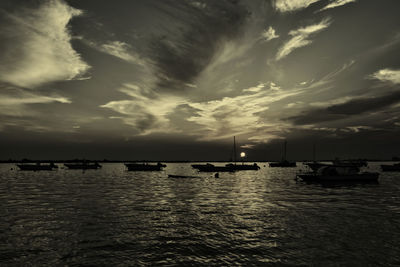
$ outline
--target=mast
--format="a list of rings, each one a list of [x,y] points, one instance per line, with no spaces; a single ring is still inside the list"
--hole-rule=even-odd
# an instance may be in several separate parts
[[[234,156],[233,154],[234,160],[235,166],[236,164],[236,146],[235,135],[234,137],[234,145],[233,150]]]
[[[316,159],[316,145],[314,141],[313,146],[313,160],[315,163]]]
[[[284,162],[286,159],[286,152],[287,142],[285,139],[284,143],[284,147],[283,160]]]

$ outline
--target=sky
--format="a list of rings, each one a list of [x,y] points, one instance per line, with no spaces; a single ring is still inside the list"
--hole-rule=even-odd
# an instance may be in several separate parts
[[[400,2],[396,0],[120,0],[1,0],[0,5],[0,158],[64,159],[68,158],[174,160],[228,160],[232,157],[233,135],[237,138],[238,152],[246,152],[246,160],[276,160],[282,157],[282,143],[287,139],[288,159],[311,159],[314,143],[318,158],[389,158],[400,154],[400,23],[398,16]]]

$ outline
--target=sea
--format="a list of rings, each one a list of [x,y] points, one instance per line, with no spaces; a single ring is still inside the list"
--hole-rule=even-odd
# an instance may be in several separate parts
[[[400,266],[400,173],[382,172],[378,183],[368,184],[309,184],[295,179],[296,172],[306,169],[302,164],[297,168],[270,168],[267,163],[259,162],[260,171],[242,171],[234,173],[220,173],[219,178],[215,178],[213,173],[198,173],[187,163],[169,163],[163,172],[128,172],[123,164],[108,163],[98,170],[68,170],[61,167],[55,171],[19,171],[14,164],[0,164],[0,266],[238,266]],[[378,171],[381,163],[369,162],[369,171]],[[198,176],[195,178],[168,178],[168,174]]]

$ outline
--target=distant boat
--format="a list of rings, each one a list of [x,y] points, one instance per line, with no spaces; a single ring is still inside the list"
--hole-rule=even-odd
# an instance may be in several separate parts
[[[330,166],[326,166],[320,167],[317,171],[306,173],[301,173],[296,175],[296,177],[300,178],[305,181],[310,182],[374,182],[378,181],[379,173],[367,172],[360,172],[360,169],[354,166],[347,167],[345,166],[333,166],[335,165]]]
[[[196,169],[200,172],[233,172],[236,170],[231,166],[216,166],[213,164],[208,163],[204,164],[195,164],[191,165],[192,167],[192,168]]]
[[[35,164],[17,164],[17,165],[20,170],[27,171],[43,171],[47,170],[47,171],[56,169],[59,167],[53,163],[47,164],[42,164],[39,162]]]
[[[286,159],[286,152],[287,142],[285,139],[284,143],[283,154],[282,160],[279,162],[273,162],[269,163],[269,166],[272,167],[297,167],[296,162],[291,162],[287,160]]]
[[[167,165],[159,163],[155,164],[139,163],[125,163],[126,168],[127,166],[128,171],[161,171]]]
[[[234,135],[233,153],[234,159],[234,163],[230,163],[225,165],[226,167],[231,168],[235,171],[250,170],[258,170],[261,168],[256,164],[258,163],[254,163],[250,165],[248,164],[244,164],[242,161],[242,164],[237,164],[236,159],[236,140]]]
[[[396,163],[398,164],[390,165],[381,165],[381,167],[382,171],[387,172],[396,172],[400,171],[400,163]]]
[[[84,170],[89,169],[98,169],[102,167],[98,162],[91,163],[85,162],[80,162],[78,163],[64,163],[64,167],[65,166],[69,169],[80,169]]]

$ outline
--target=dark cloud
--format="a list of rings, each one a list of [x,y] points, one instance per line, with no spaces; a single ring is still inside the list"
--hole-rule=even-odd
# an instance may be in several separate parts
[[[164,89],[176,89],[180,90],[188,88],[188,84],[193,83],[197,76],[209,63],[213,57],[216,50],[221,43],[236,37],[240,34],[243,25],[248,17],[249,12],[245,6],[238,4],[238,1],[210,1],[188,2],[164,1],[159,8],[164,12],[170,15],[170,19],[174,21],[178,26],[174,25],[173,29],[167,28],[171,23],[167,24],[164,34],[151,41],[149,54],[151,61],[155,68],[155,75],[159,78],[158,86]]]
[[[291,121],[298,125],[302,125],[311,124],[335,120],[345,119],[353,115],[359,115],[363,113],[376,111],[380,110],[397,103],[400,102],[400,92],[396,92],[390,94],[379,97],[374,97],[363,99],[358,99],[352,100],[342,104],[334,105],[324,108],[316,109],[308,111],[298,116],[287,118]]]

